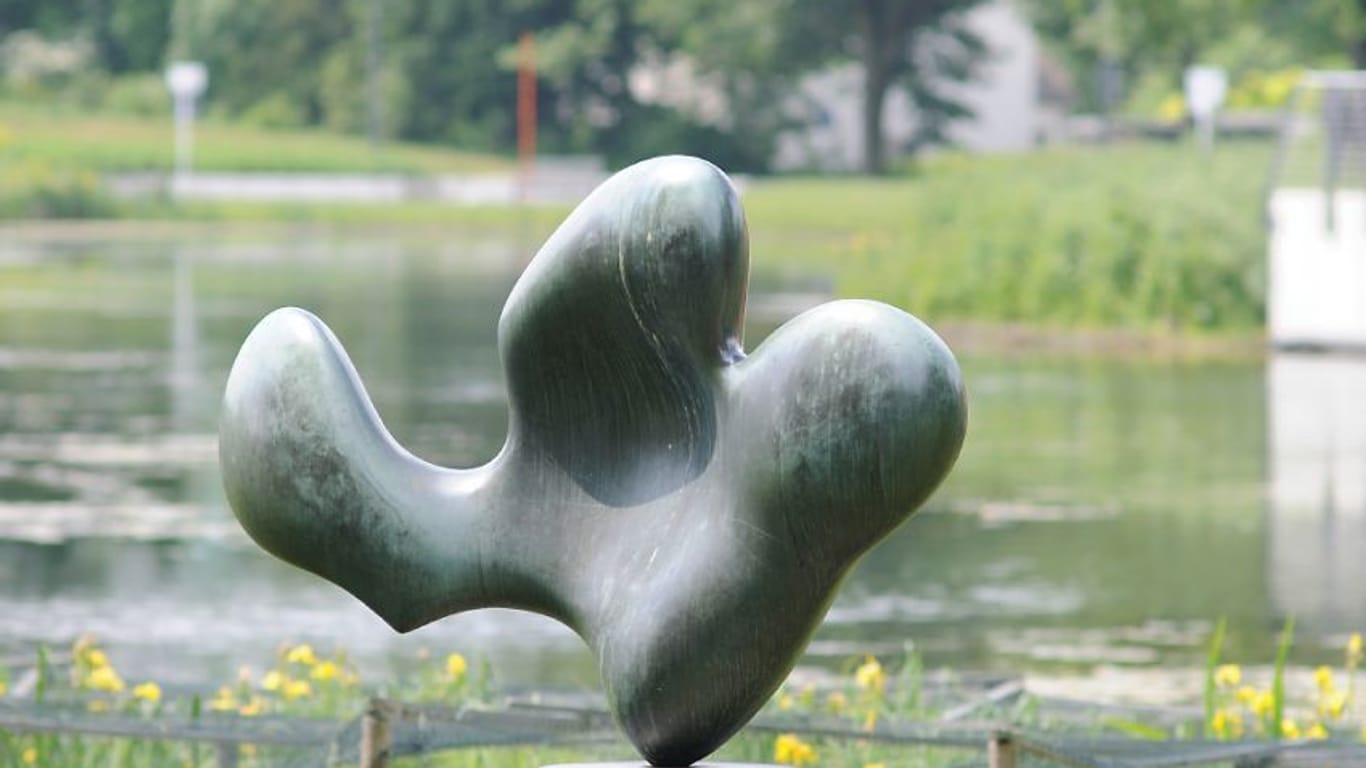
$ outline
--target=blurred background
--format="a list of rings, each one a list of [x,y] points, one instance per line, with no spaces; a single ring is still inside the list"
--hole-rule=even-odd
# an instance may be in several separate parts
[[[336,329],[398,441],[432,462],[469,467],[492,458],[505,439],[506,409],[494,335],[497,313],[521,269],[571,206],[615,168],[658,153],[699,154],[734,175],[749,217],[753,253],[748,348],[799,311],[838,296],[875,298],[908,309],[940,329],[961,357],[970,391],[971,429],[958,469],[924,510],[866,558],[846,583],[803,663],[819,667],[914,646],[929,667],[1012,670],[1085,696],[1185,700],[1198,696],[1209,635],[1226,619],[1225,655],[1268,665],[1284,621],[1297,619],[1294,664],[1337,659],[1350,633],[1366,628],[1366,421],[1359,406],[1366,344],[1366,79],[1366,3],[1353,0],[847,0],[507,0],[0,0],[0,659],[94,634],[131,675],[190,684],[225,678],[286,642],[345,648],[373,679],[420,653],[467,652],[514,684],[595,688],[597,671],[585,647],[564,628],[535,616],[493,610],[458,616],[401,637],[339,589],[273,560],[247,540],[224,503],[216,468],[215,417],[228,367],[252,324],[278,305],[306,306]]]

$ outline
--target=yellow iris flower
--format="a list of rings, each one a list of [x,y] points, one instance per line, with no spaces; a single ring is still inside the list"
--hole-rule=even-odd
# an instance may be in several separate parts
[[[91,671],[86,680],[87,686],[96,691],[117,692],[123,691],[125,687],[124,681],[112,667],[106,665],[97,667]]]
[[[132,694],[134,698],[147,701],[153,703],[159,702],[162,696],[162,691],[159,685],[155,682],[145,682],[135,686],[132,690]]]
[[[313,692],[310,684],[304,680],[290,680],[284,683],[282,691],[283,697],[287,700],[291,701],[310,696]]]
[[[285,676],[277,670],[272,670],[266,673],[262,679],[261,684],[262,689],[272,692],[279,691],[283,686],[286,680]]]
[[[774,749],[774,759],[776,763],[795,766],[803,766],[816,760],[817,754],[812,746],[804,742],[794,734],[781,734],[776,739]]]
[[[452,678],[457,680],[461,678],[466,674],[468,667],[467,661],[464,656],[458,653],[452,653],[446,657],[446,670],[448,675]]]
[[[855,680],[857,685],[864,690],[878,692],[882,691],[886,684],[887,678],[885,671],[876,658],[868,656],[865,661],[855,672]]]
[[[337,678],[339,674],[339,669],[335,663],[331,661],[323,661],[314,667],[310,675],[313,679],[325,682]]]
[[[1234,664],[1227,664],[1216,667],[1214,674],[1214,680],[1216,684],[1221,687],[1234,687],[1240,684],[1242,679],[1240,666]]]
[[[286,656],[286,660],[290,663],[312,666],[319,662],[311,646],[307,644],[301,644],[289,650]]]

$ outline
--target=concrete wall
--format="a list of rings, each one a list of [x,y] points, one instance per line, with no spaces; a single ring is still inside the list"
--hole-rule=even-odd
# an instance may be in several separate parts
[[[577,203],[608,177],[601,158],[593,156],[541,157],[526,178],[516,171],[498,173],[428,176],[388,174],[229,172],[198,172],[179,177],[160,174],[113,174],[104,181],[114,195],[131,198],[166,195],[178,200],[282,202],[381,203],[423,201],[470,205],[511,204],[520,202],[566,204]]]
[[[966,149],[983,152],[1022,151],[1034,146],[1042,139],[1045,129],[1040,90],[1041,45],[1029,22],[1011,2],[998,1],[984,4],[972,12],[970,24],[989,44],[992,55],[982,68],[980,82],[958,89],[959,96],[975,113],[974,118],[954,125],[951,134],[955,142]]]
[[[1268,575],[1272,599],[1277,611],[1317,624],[1329,619],[1349,622],[1338,629],[1359,629],[1366,620],[1366,605],[1359,600],[1360,588],[1366,578],[1366,470],[1366,408],[1361,407],[1366,387],[1366,356],[1276,353],[1267,362],[1269,469]]]
[[[1271,196],[1270,207],[1272,226],[1269,242],[1268,336],[1276,346],[1310,346],[1366,348],[1366,193],[1355,190],[1338,191],[1332,198],[1333,226],[1328,226],[1330,198],[1320,189],[1279,189]]]

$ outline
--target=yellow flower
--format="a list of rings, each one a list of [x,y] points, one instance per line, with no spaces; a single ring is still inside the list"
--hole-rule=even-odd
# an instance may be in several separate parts
[[[1334,678],[1332,669],[1326,666],[1319,666],[1314,672],[1314,679],[1317,686],[1321,692],[1326,692],[1334,690],[1335,686]]]
[[[1244,726],[1241,714],[1235,711],[1228,714],[1227,728],[1231,738],[1236,739],[1241,738],[1244,733]]]
[[[1322,716],[1337,719],[1341,718],[1346,708],[1347,700],[1345,693],[1333,690],[1323,694],[1318,704],[1318,713]]]
[[[453,679],[457,680],[461,678],[466,674],[468,666],[467,662],[464,656],[458,653],[453,653],[447,656],[445,665],[447,674]]]
[[[134,687],[132,691],[134,698],[144,700],[153,703],[160,701],[162,694],[161,687],[155,682],[145,682]]]
[[[778,708],[782,711],[788,711],[794,708],[794,701],[792,696],[787,694],[783,694],[779,696],[777,703]]]
[[[871,733],[875,730],[878,718],[878,711],[874,708],[868,708],[864,721],[863,726],[864,731]]]
[[[1241,670],[1239,666],[1235,664],[1225,664],[1217,667],[1214,672],[1214,680],[1216,684],[1221,687],[1231,687],[1239,685],[1241,681]]]
[[[254,695],[250,701],[237,708],[239,715],[246,717],[252,717],[261,713],[263,709],[264,703],[262,699]]]
[[[285,682],[282,692],[285,699],[291,701],[299,698],[303,698],[312,695],[312,690],[311,686],[307,681],[301,680],[292,680]]]
[[[331,661],[323,661],[313,669],[310,676],[314,679],[321,681],[329,681],[337,678],[339,674],[339,670],[336,664]]]
[[[1350,637],[1347,646],[1347,653],[1349,664],[1353,666],[1361,660],[1363,652],[1363,639],[1361,633],[1353,633]]]
[[[865,661],[855,672],[855,680],[858,686],[868,691],[881,692],[886,685],[887,679],[885,671],[876,658],[868,656]]]
[[[92,670],[86,681],[86,685],[93,690],[111,692],[119,692],[125,689],[125,683],[114,669],[109,666],[101,666]]]
[[[261,683],[262,689],[273,692],[280,690],[283,686],[286,680],[285,676],[277,670],[272,670],[263,676]]]
[[[817,757],[815,750],[812,746],[804,742],[794,734],[781,734],[776,739],[774,749],[774,761],[777,763],[796,766],[802,766],[815,761]]]
[[[1251,708],[1254,714],[1260,717],[1268,714],[1272,712],[1274,708],[1274,698],[1270,690],[1266,690],[1258,691],[1254,699],[1251,703]]]
[[[7,693],[8,689],[6,682],[0,679],[0,697],[4,697]]]
[[[219,688],[215,696],[208,704],[209,709],[216,711],[227,711],[234,710],[238,707],[235,695],[232,689],[226,686]]]
[[[843,712],[847,707],[847,699],[843,693],[838,691],[830,694],[826,701],[826,709],[832,713],[839,714]]]
[[[1235,700],[1239,703],[1249,707],[1255,701],[1258,696],[1258,690],[1251,686],[1240,686],[1235,693]]]
[[[101,649],[91,647],[87,650],[84,655],[85,660],[92,668],[97,669],[110,666],[107,656]]]
[[[23,752],[21,758],[23,763],[28,764],[34,764],[37,760],[37,750],[33,747],[28,747]]]
[[[1159,104],[1156,111],[1158,119],[1168,123],[1177,122],[1184,118],[1186,111],[1185,99],[1181,95],[1175,94],[1168,94]]]
[[[289,650],[286,656],[286,661],[290,663],[312,666],[319,662],[311,646],[307,644],[301,644]]]
[[[863,768],[886,768],[886,764],[881,762],[875,763],[865,763]]]
[[[1220,709],[1215,711],[1210,724],[1211,728],[1217,737],[1222,738],[1228,736],[1229,726],[1229,714],[1225,709]]]
[[[73,656],[80,657],[84,657],[91,649],[95,648],[95,640],[92,635],[86,634],[81,636],[73,643],[72,652]]]
[[[1217,737],[1238,739],[1243,733],[1243,723],[1241,714],[1236,711],[1220,709],[1215,712],[1211,722],[1211,727]]]
[[[1329,734],[1326,728],[1320,723],[1315,722],[1304,734],[1306,739],[1315,740],[1324,740],[1328,738]]]
[[[1287,739],[1300,739],[1303,735],[1297,723],[1293,720],[1289,718],[1284,718],[1281,723],[1281,732],[1283,737]]]

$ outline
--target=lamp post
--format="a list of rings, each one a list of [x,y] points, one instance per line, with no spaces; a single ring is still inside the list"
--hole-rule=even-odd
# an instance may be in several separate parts
[[[1225,101],[1228,87],[1227,76],[1224,70],[1215,67],[1203,66],[1194,66],[1187,69],[1184,74],[1183,82],[1187,106],[1197,129],[1203,146],[1207,151],[1213,148],[1215,138],[1217,113]]]
[[[182,179],[190,173],[192,162],[192,135],[196,101],[206,88],[208,80],[207,68],[201,63],[192,61],[178,61],[170,64],[165,73],[165,81],[174,101],[175,151],[175,180]]]

